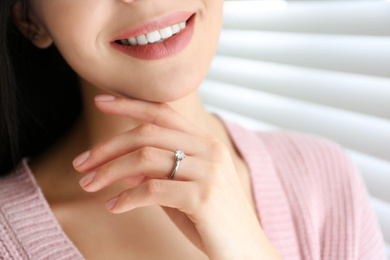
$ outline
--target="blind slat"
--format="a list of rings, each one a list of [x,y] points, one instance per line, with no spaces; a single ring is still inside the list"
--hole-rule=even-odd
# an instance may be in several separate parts
[[[217,53],[221,55],[246,58],[313,68],[384,77],[390,77],[390,37],[373,37],[322,35],[263,32],[259,31],[225,30],[221,33],[221,38]]]
[[[251,118],[242,114],[233,112],[231,111],[214,106],[206,104],[205,107],[209,112],[217,114],[222,117],[227,119],[228,120],[236,123],[243,126],[248,129],[255,131],[279,130],[280,128],[274,125],[263,122],[256,119]]]
[[[375,197],[389,204],[390,204],[390,191],[389,187],[390,181],[390,161],[382,160],[376,158],[353,150],[348,150],[349,155],[361,173],[366,185],[369,192],[371,196]],[[390,221],[390,215],[389,218]]]
[[[245,29],[269,31],[276,31],[331,34],[356,35],[390,36],[390,1],[354,1],[353,5],[350,1],[316,1],[288,2],[273,0],[275,1],[247,1],[225,2],[224,9],[224,29]]]
[[[389,222],[390,216],[390,204],[374,198],[371,198],[371,205],[372,205],[375,212],[380,225],[381,229],[382,230],[384,235],[384,239],[387,244],[390,244],[390,220]]]
[[[390,245],[388,242],[386,245],[386,251],[388,258],[389,260],[390,258]]]
[[[353,74],[319,70],[272,63],[225,56],[217,55],[212,62],[207,78],[223,82],[235,84],[245,87],[302,100],[335,107],[385,118],[390,118],[390,79]],[[375,101],[375,106],[371,105]]]

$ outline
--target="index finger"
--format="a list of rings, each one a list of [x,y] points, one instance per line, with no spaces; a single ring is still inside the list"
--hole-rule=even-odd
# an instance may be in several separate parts
[[[146,122],[162,127],[179,131],[197,136],[210,136],[208,134],[196,126],[190,121],[179,114],[166,103],[161,103],[125,98],[103,95],[99,95],[95,97],[95,103],[98,109],[105,113],[120,116],[128,117],[139,121]]]

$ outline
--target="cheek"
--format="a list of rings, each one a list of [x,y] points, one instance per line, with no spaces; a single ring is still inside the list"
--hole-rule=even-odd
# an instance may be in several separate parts
[[[101,3],[106,1],[98,1],[84,0],[77,3],[71,3],[76,0],[68,0],[66,1],[58,1],[58,5],[54,3],[47,6],[44,18],[46,22],[47,29],[53,40],[56,46],[70,66],[77,72],[83,72],[89,66],[85,66],[94,63],[98,57],[96,54],[101,47],[99,43],[100,32],[107,22],[106,21],[110,18],[106,16],[109,12],[102,12],[108,8],[101,6]],[[57,1],[49,0],[53,2]],[[92,2],[96,2],[94,5]]]

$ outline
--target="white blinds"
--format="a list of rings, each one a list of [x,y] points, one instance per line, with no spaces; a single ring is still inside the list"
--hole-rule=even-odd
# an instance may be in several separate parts
[[[283,128],[314,133],[334,140],[347,148],[352,158],[360,169],[372,197],[372,203],[384,234],[390,260],[390,1],[299,1],[289,2],[275,0],[271,1],[233,1],[225,2],[225,20],[219,48],[208,75],[201,88],[202,97],[209,110],[217,112],[231,120],[242,123],[253,129]]]

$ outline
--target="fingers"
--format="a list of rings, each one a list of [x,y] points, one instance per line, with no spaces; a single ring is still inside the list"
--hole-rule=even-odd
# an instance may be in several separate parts
[[[194,204],[197,204],[198,185],[192,182],[185,182],[153,179],[146,182],[135,188],[124,191],[117,196],[109,200],[106,204],[107,209],[114,213],[122,213],[131,210],[135,208],[148,206],[157,204],[165,207],[176,208],[191,215],[191,209],[196,208]]]
[[[193,135],[202,136],[209,136],[175,111],[166,103],[157,103],[144,101],[125,98],[117,98],[109,96],[97,96],[95,99],[96,106],[102,111],[109,114],[129,117],[136,120],[153,124]]]
[[[80,180],[80,184],[86,191],[93,192],[97,191],[115,182],[122,180],[126,180],[127,183],[135,183],[140,182],[140,177],[148,179],[167,179],[170,175],[174,167],[176,161],[173,152],[151,147],[145,147],[114,160],[91,172],[86,175]],[[181,161],[177,172],[174,179],[176,181],[187,181],[199,179],[207,171],[201,168],[203,164],[195,157],[188,156]]]
[[[211,140],[203,137],[193,136],[186,133],[164,128],[150,124],[144,124],[130,131],[118,135],[104,141],[95,146],[91,151],[84,153],[73,162],[76,169],[81,172],[88,172],[108,162],[124,155],[135,151],[143,147],[153,147],[167,150],[172,152],[172,153],[178,149],[185,151],[186,154],[190,156],[205,157],[204,151],[207,151],[215,145]],[[207,155],[208,159],[211,156]]]
[[[95,100],[97,107],[102,111],[109,114],[128,117],[146,123],[136,128],[113,137],[100,143],[74,160],[75,170],[82,172],[90,172],[80,180],[80,184],[87,192],[94,192],[119,181],[124,181],[134,187],[122,193],[108,202],[107,206],[114,214],[130,210],[136,207],[141,207],[155,204],[179,209],[186,208],[184,212],[189,213],[189,209],[194,209],[193,204],[202,192],[198,190],[204,180],[211,180],[206,174],[221,172],[220,162],[227,157],[228,150],[221,142],[200,130],[190,122],[172,109],[166,104],[106,96],[97,96]],[[184,160],[180,162],[178,172],[175,176],[174,181],[167,180],[174,168],[175,163],[174,152],[178,149],[183,150],[187,156]],[[190,196],[191,192],[195,196]]]

